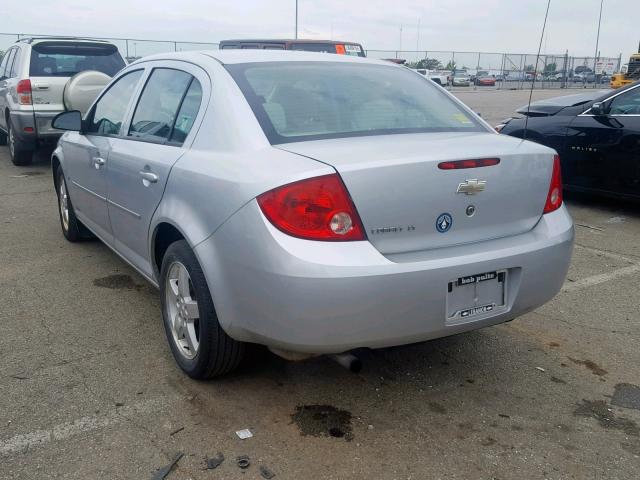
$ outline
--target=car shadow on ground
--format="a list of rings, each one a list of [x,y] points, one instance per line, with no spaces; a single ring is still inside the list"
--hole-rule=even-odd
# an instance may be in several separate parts
[[[640,197],[636,200],[616,198],[612,197],[600,196],[593,194],[577,192],[570,192],[564,191],[564,197],[568,204],[582,208],[595,209],[614,215],[627,215],[640,218]],[[640,186],[639,191],[640,194]]]

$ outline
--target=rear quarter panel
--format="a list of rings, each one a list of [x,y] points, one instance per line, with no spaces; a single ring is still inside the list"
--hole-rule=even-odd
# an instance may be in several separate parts
[[[235,212],[259,194],[278,186],[308,177],[334,173],[334,169],[322,163],[274,148],[268,142],[251,109],[234,81],[220,64],[212,60],[204,65],[212,79],[212,95],[205,115],[190,150],[173,166],[161,201],[152,219],[149,229],[149,248],[153,249],[153,235],[158,225],[164,222],[172,224],[181,231],[190,245],[194,247],[212,234]]]

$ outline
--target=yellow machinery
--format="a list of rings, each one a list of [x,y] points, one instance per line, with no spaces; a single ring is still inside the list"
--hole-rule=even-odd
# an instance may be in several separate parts
[[[632,83],[640,79],[640,51],[639,53],[631,55],[626,73],[616,73],[612,75],[610,83],[610,88],[619,88]]]

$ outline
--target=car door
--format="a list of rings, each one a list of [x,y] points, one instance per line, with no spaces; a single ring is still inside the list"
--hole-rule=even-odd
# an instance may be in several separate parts
[[[611,146],[608,152],[608,159],[616,170],[615,182],[612,186],[607,185],[606,189],[612,188],[618,193],[640,196],[640,87],[635,87],[611,99],[606,105],[608,116],[619,123],[621,131],[619,141]]]
[[[79,219],[106,243],[112,244],[112,237],[106,201],[107,191],[106,168],[112,140],[119,135],[125,118],[143,73],[142,69],[128,72],[111,84],[89,111],[85,120],[82,132],[74,132],[64,137],[62,144],[64,155],[64,169],[74,208]]]
[[[153,272],[148,239],[151,218],[162,197],[169,174],[174,163],[187,151],[196,128],[203,113],[203,95],[209,96],[210,82],[205,72],[194,65],[176,61],[170,62],[151,62],[145,82],[123,136],[113,140],[109,158],[108,173],[108,210],[114,236],[114,247],[139,269],[151,276]]]
[[[567,131],[566,146],[562,159],[565,182],[583,189],[625,194],[637,192],[638,174],[638,159],[640,150],[638,121],[640,113],[640,88],[636,88],[619,93],[603,102],[605,114],[595,116],[590,110],[574,118]]]
[[[8,105],[8,100],[7,98],[8,94],[10,73],[16,49],[11,47],[4,55],[0,64],[0,112],[4,112]],[[5,131],[7,131],[6,119],[5,115],[0,115],[0,127]]]

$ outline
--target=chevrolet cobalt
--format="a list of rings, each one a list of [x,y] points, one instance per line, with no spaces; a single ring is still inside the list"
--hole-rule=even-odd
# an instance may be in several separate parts
[[[83,117],[72,110],[56,117],[55,127],[66,130],[52,158],[62,233],[71,242],[94,234],[159,288],[166,336],[177,363],[192,378],[208,378],[229,372],[239,365],[248,343],[263,344],[286,359],[345,352],[358,347],[377,348],[423,341],[509,321],[549,301],[562,288],[573,248],[573,223],[563,203],[559,160],[552,148],[499,134],[453,96],[419,74],[390,62],[306,52],[226,50],[156,55],[135,62],[118,73]]]

